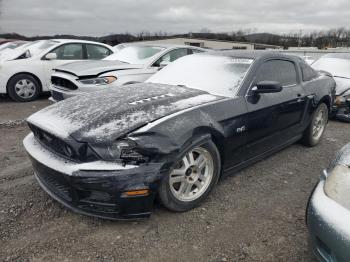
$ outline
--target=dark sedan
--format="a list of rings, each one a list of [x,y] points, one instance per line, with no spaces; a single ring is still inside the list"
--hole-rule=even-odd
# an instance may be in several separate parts
[[[350,255],[350,200],[349,196],[350,188],[350,143],[340,150],[332,163],[323,173],[321,180],[315,188],[309,201],[307,212],[307,223],[310,234],[311,243],[314,253],[320,261],[333,262],[345,262],[349,261]]]
[[[28,123],[32,131],[24,140],[24,145],[32,162],[37,180],[44,190],[59,202],[80,213],[112,219],[149,217],[156,195],[164,206],[173,211],[185,211],[196,207],[206,198],[221,176],[232,173],[300,140],[307,146],[314,146],[320,141],[327,124],[335,83],[331,77],[316,72],[298,57],[269,52],[253,52],[223,51],[187,56],[176,61],[154,75],[145,83],[113,88],[75,97],[43,109],[28,118]],[[303,76],[312,72],[312,77],[304,82]]]

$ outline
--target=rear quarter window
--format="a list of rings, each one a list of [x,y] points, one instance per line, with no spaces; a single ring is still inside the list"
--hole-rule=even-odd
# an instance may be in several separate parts
[[[311,67],[305,63],[301,61],[300,66],[302,74],[302,79],[304,82],[313,80],[314,79],[318,77],[318,73]]]

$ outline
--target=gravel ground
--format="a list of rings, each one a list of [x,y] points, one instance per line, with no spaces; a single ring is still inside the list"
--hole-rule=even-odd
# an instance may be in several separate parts
[[[0,126],[0,261],[315,261],[308,246],[307,230],[304,221],[305,209],[308,197],[322,170],[334,156],[335,152],[350,140],[350,132],[349,125],[337,122],[330,122],[322,142],[316,148],[308,148],[296,144],[232,176],[222,180],[202,206],[186,213],[172,213],[159,206],[155,206],[152,218],[135,222],[111,222],[79,215],[72,213],[50,198],[35,182],[29,161],[26,157],[21,141],[29,131],[24,123],[11,121],[23,119],[33,112],[49,104],[46,96],[37,102],[17,104],[0,98],[0,123],[9,122]]]

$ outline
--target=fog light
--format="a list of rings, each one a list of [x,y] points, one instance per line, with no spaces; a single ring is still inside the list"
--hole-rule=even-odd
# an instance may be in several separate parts
[[[136,190],[124,192],[122,195],[125,197],[138,196],[144,196],[149,195],[149,189],[142,189],[140,190]]]

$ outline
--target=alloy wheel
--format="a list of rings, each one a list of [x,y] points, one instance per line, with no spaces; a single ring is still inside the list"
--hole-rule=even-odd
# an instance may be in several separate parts
[[[312,137],[316,140],[318,140],[322,135],[324,131],[327,120],[326,117],[326,112],[323,110],[319,110],[315,118],[312,130]]]
[[[187,153],[176,165],[172,172],[171,172],[169,181],[170,185],[171,191],[175,198],[181,201],[193,201],[199,198],[206,191],[210,184],[212,180],[214,172],[214,162],[212,157],[210,153],[205,149],[201,147],[196,147]]]

